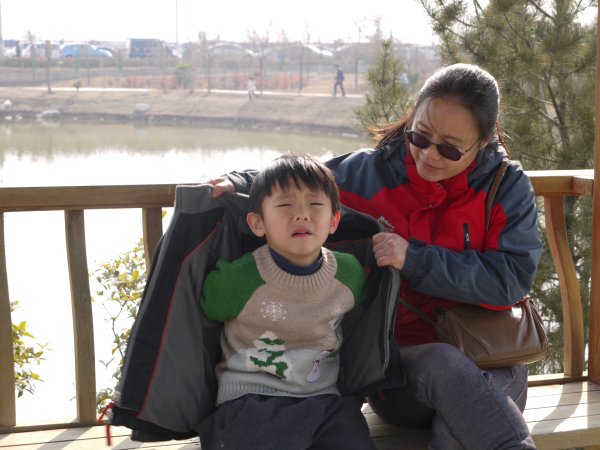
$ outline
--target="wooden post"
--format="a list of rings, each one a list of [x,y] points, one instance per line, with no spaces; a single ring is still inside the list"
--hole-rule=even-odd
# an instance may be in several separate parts
[[[8,284],[5,248],[4,227],[4,215],[0,211],[0,426],[5,427],[12,427],[16,425],[16,410],[14,376],[13,348],[12,341],[12,325]]]
[[[598,384],[600,383],[600,194],[600,117],[600,75],[600,58],[597,54],[596,61],[597,69],[596,84],[595,109],[596,113],[595,126],[594,165],[594,183],[592,227],[592,244],[591,253],[592,257],[591,274],[591,285],[589,319],[589,343],[588,366],[588,373],[590,380]],[[597,32],[600,28],[600,14],[597,14]],[[600,33],[597,33],[597,48],[600,48]]]
[[[65,221],[66,239],[73,319],[76,379],[76,396],[78,419],[82,424],[92,424],[96,422],[96,397],[95,364],[93,321],[85,241],[84,211],[80,210],[65,211]]]
[[[584,368],[584,329],[581,297],[576,270],[572,257],[567,235],[564,212],[564,196],[544,196],[544,202],[546,225],[547,240],[558,277],[563,313],[564,357],[564,375],[569,376],[581,376]]]
[[[162,236],[162,208],[143,208],[142,212],[143,216],[143,229],[144,247],[147,273],[149,274],[151,268],[151,264],[159,241]]]

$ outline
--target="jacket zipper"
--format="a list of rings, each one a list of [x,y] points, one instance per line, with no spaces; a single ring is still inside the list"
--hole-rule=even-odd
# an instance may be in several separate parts
[[[469,228],[468,222],[463,224],[464,240],[464,249],[465,251],[470,249],[471,243]]]

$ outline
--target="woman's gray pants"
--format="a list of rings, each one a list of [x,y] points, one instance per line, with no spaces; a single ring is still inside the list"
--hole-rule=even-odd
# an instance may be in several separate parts
[[[454,346],[442,343],[433,343],[420,345],[400,347],[401,364],[406,376],[405,386],[381,391],[368,399],[373,410],[387,422],[408,427],[431,427],[430,449],[480,449],[484,450],[501,449],[536,449],[522,414],[527,398],[527,365],[496,369],[482,370]]]

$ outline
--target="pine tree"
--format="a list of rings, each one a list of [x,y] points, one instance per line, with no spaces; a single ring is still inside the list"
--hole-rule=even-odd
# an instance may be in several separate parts
[[[490,0],[484,9],[477,0],[419,0],[428,15],[441,42],[440,49],[444,63],[470,62],[480,65],[496,77],[501,87],[503,109],[501,121],[508,135],[512,159],[520,160],[526,170],[545,169],[576,169],[593,167],[596,36],[595,23],[587,25],[581,22],[584,13],[591,7],[596,7],[596,0]],[[591,221],[591,203],[588,197],[566,199],[565,210],[568,232],[585,305],[589,300]],[[546,243],[531,296],[541,299],[542,313],[554,324],[562,324],[562,312],[558,283]],[[557,355],[562,355],[562,328],[552,327],[551,336]],[[562,362],[557,357],[548,359],[540,370],[554,372],[562,371]]]
[[[408,99],[407,89],[400,80],[403,73],[403,66],[401,62],[393,53],[393,43],[391,39],[381,41],[380,47],[377,53],[374,65],[369,69],[366,77],[369,87],[369,93],[365,94],[366,103],[354,110],[354,116],[365,131],[370,132],[370,127],[386,125],[400,118],[406,107]]]

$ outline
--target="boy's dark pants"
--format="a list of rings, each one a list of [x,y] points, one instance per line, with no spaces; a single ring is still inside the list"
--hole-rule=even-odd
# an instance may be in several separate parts
[[[354,397],[339,397],[332,395],[325,395],[301,398],[289,397],[272,397],[250,394],[222,404],[215,413],[201,423],[199,431],[202,450],[222,449],[227,450],[307,450],[370,450],[375,448],[370,438],[368,426],[360,408],[362,401]]]

